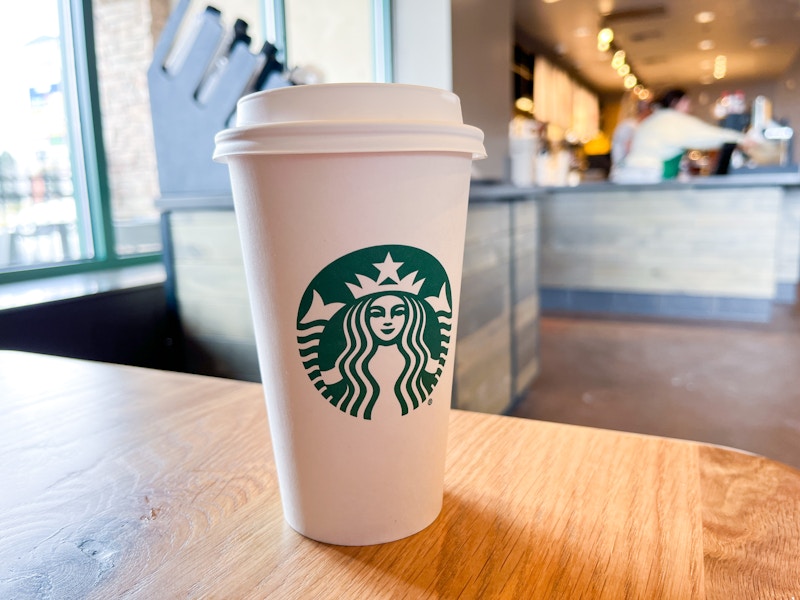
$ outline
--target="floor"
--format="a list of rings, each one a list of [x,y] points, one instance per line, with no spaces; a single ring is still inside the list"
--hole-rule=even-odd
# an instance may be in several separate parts
[[[760,454],[800,468],[800,308],[776,307],[772,322],[766,325],[619,321],[600,319],[545,316],[541,319],[540,373],[529,394],[514,407],[515,416],[688,439],[733,447]]]

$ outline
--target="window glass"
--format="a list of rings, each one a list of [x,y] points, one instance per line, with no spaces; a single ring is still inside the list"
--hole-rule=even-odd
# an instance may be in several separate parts
[[[69,15],[70,5],[80,10],[81,0],[27,0],[0,4],[0,82],[0,276],[14,278],[36,267],[57,267],[41,274],[56,274],[64,264],[87,261],[85,265],[69,265],[70,270],[116,265],[118,257],[157,252],[162,247],[156,201],[160,196],[147,78],[154,48],[176,0],[82,0],[93,19],[91,32],[72,31],[70,22],[81,23],[80,15]],[[263,42],[267,15],[264,0],[221,0],[215,4],[223,12],[226,31],[238,16],[249,21],[254,53]],[[96,75],[99,107],[93,107],[85,79]],[[90,33],[87,63],[81,49],[85,33]],[[200,0],[192,0],[192,10],[202,10],[206,5]],[[84,138],[100,131],[103,140]],[[93,121],[99,110],[99,129]],[[113,232],[113,247],[106,238]]]
[[[152,61],[153,51],[167,18],[178,2],[166,0],[92,0],[96,56],[106,162],[117,254],[122,255],[160,250],[159,214],[154,203],[160,196],[147,78],[147,71]],[[248,34],[252,37],[251,49],[255,54],[263,43],[261,0],[222,0],[211,3],[222,12],[222,24],[229,30],[237,18],[244,18],[249,24]],[[182,23],[182,31],[191,25],[195,15],[203,10],[208,3],[197,0],[192,0]]]
[[[334,3],[327,0],[284,0],[288,67],[301,69],[308,72],[309,83],[318,82],[330,83],[376,81],[376,50],[373,44],[373,0],[340,0]]]
[[[2,88],[0,95],[0,271],[59,263],[92,257],[91,229],[88,217],[88,205],[82,185],[77,119],[70,109],[75,106],[74,82],[69,79],[68,56],[63,52],[64,38],[57,0],[27,0],[23,2],[3,2],[0,6],[0,77]]]
[[[115,237],[115,251],[120,255],[159,251],[161,246],[158,213],[154,203],[159,195],[158,176],[153,137],[147,78],[147,71],[152,59],[154,43],[165,21],[167,8],[149,0],[92,0],[96,62],[109,193]]]

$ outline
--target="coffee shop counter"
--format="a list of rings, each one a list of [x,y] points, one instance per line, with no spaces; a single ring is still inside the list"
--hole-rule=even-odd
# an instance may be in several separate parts
[[[468,215],[460,311],[455,358],[454,408],[501,414],[526,390],[538,372],[538,320],[539,314],[538,251],[538,204],[529,198],[510,195],[502,198],[471,197]],[[231,198],[223,196],[174,196],[157,201],[162,214],[168,296],[182,334],[178,336],[185,369],[194,372],[253,381],[259,380],[255,343],[237,227]]]
[[[774,303],[794,304],[800,271],[800,174],[786,172],[698,178],[687,181],[645,185],[623,185],[608,183],[590,183],[573,187],[519,188],[508,185],[473,186],[472,195],[485,199],[515,198],[538,204],[540,221],[540,270],[542,310],[661,317],[764,322],[769,320]]]

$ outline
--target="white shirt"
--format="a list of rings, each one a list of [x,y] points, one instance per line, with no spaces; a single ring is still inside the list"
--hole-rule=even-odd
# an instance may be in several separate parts
[[[625,160],[625,165],[648,167],[657,166],[662,167],[664,162],[677,156],[687,149],[706,150],[717,149],[725,143],[738,143],[744,139],[744,134],[734,130],[713,126],[696,117],[671,109],[666,108],[658,110],[641,122],[635,133],[629,153]]]

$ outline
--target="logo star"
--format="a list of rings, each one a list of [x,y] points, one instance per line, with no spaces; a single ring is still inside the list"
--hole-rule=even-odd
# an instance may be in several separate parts
[[[400,279],[398,273],[398,269],[405,263],[399,262],[394,262],[390,254],[387,251],[387,255],[383,263],[376,263],[372,264],[379,270],[379,275],[376,281],[379,284],[388,279],[393,281],[396,283],[400,283]]]

